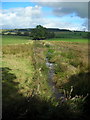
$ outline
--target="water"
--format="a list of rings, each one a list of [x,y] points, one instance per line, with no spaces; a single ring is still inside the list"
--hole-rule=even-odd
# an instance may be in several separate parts
[[[54,97],[57,99],[61,98],[59,97],[63,97],[65,96],[61,93],[59,91],[56,87],[54,81],[53,83],[54,71],[54,63],[49,62],[48,58],[46,58],[46,65],[49,69],[48,78],[48,83],[51,88],[53,94],[53,98]]]

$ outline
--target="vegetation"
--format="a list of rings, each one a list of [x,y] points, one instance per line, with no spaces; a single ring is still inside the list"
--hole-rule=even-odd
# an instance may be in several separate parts
[[[62,32],[55,32],[55,38],[69,38],[80,39],[84,38],[82,39],[88,38],[88,32],[85,32],[81,31],[83,32],[79,31],[71,31],[73,32],[69,31],[71,32],[66,31],[68,32],[64,31],[60,31]]]
[[[54,119],[59,120],[68,120],[66,119],[72,120],[81,119],[79,120],[89,119],[89,108],[90,108],[89,104],[90,98],[89,94],[90,92],[90,83],[88,77],[89,72],[88,67],[88,44],[81,41],[77,42],[44,40],[38,41],[28,40],[28,37],[24,36],[11,36],[12,35],[8,36],[4,35],[2,41],[3,39],[2,54],[2,72],[3,100],[3,119],[11,119],[9,120],[23,119],[23,120],[27,119],[34,120],[32,119],[38,120],[36,119],[43,120],[50,120]],[[46,65],[46,57],[48,58],[49,62],[54,64],[54,74],[53,81],[60,92],[64,94],[65,98],[61,97],[61,98],[57,100],[51,95],[53,94],[51,88],[48,83],[48,75],[49,69]]]
[[[88,32],[88,39],[90,39],[90,32]]]
[[[40,37],[40,36],[44,38],[41,39],[50,38],[64,38],[67,39],[65,38],[76,39],[83,39],[81,38],[85,39],[89,38],[89,34],[90,32],[78,31],[72,31],[65,29],[50,28],[44,28],[43,26],[39,25],[38,26],[42,28],[39,28],[43,30],[43,32],[41,31],[38,33],[37,31],[37,36]],[[31,33],[36,34],[32,31],[37,29],[37,26],[35,29],[31,28],[23,29],[14,29],[0,30],[0,35],[2,33],[4,35],[8,34],[13,35],[28,36],[33,36],[33,38],[36,36],[31,35],[33,34]],[[45,34],[44,36],[44,32],[47,31],[47,35]]]
[[[20,44],[29,42],[29,40],[30,38],[26,36],[21,37],[23,36],[10,35],[2,35],[2,43],[3,45],[12,44]]]
[[[88,44],[77,42],[76,43],[72,42],[54,41],[50,41],[49,44],[48,49],[49,55],[47,52],[47,57],[48,57],[50,62],[55,64],[55,68],[54,70],[55,72],[53,81],[56,85],[59,90],[63,93],[64,92],[63,89],[67,91],[70,91],[72,85],[74,89],[71,96],[80,95],[87,96],[85,95],[90,94],[90,90],[89,73],[90,72],[89,69],[90,67],[88,63]],[[89,104],[90,97],[90,95],[86,101],[88,101],[87,104]],[[89,107],[86,108],[89,110]]]
[[[53,32],[49,32],[47,29],[40,25],[37,25],[36,28],[31,31],[31,33],[32,39],[37,40],[42,40],[48,38],[53,38],[54,37],[54,33]]]
[[[76,73],[78,76],[78,77],[75,77],[75,79],[78,79],[78,80],[75,81],[75,83],[71,84],[69,82],[69,89],[71,85],[73,86],[75,85],[76,81],[79,82],[79,80],[79,78],[77,78],[82,76],[82,78],[82,79],[80,78],[81,83],[87,81],[88,90],[89,90],[88,81],[88,77],[87,77],[84,76],[81,73],[85,72],[86,74],[87,72],[86,76],[87,76],[88,73],[88,53],[87,55],[88,51],[88,44],[83,43],[79,43],[75,42],[77,43],[58,41],[56,42],[54,41],[50,41],[48,49],[49,54],[47,54],[47,57],[49,57],[49,61],[55,64],[55,80],[57,81],[55,81],[58,87],[60,86],[58,85],[62,86],[63,82],[67,83],[69,78],[70,76],[71,78],[71,75],[74,77]],[[75,93],[77,94],[79,93],[80,95],[80,91],[79,92]],[[85,89],[81,90],[85,92]],[[87,91],[86,93],[87,94],[90,91]],[[80,74],[82,75],[79,76],[79,73]],[[84,80],[83,77],[84,77],[85,77]],[[79,86],[81,87],[83,85]],[[83,86],[84,87],[85,83]],[[76,88],[75,90],[77,90]],[[60,82],[62,83],[59,83]]]
[[[66,38],[54,38],[52,39],[48,39],[48,41],[60,41],[73,42],[79,42],[86,43],[90,42],[90,40],[89,39],[85,39],[81,38],[83,39],[78,39]]]

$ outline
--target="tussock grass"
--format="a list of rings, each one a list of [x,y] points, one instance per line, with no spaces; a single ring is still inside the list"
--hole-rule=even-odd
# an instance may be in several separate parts
[[[45,56],[43,46],[42,44],[40,49],[38,45],[40,43],[35,43],[31,41],[32,42],[28,44],[12,45],[3,46],[2,52],[3,54],[3,62],[2,60],[3,66],[3,72],[2,70],[3,78],[3,102],[5,103],[4,105],[11,103],[11,98],[15,99],[17,98],[21,98],[22,94],[24,96],[30,96],[33,90],[36,90],[37,92],[38,93],[44,97],[44,96],[48,98],[49,97],[51,96],[51,92],[50,90],[47,82],[48,76],[47,77],[48,72],[45,61]],[[17,89],[15,90],[15,94],[13,94],[14,92],[12,92],[13,90],[13,88]],[[20,96],[17,95],[20,94]],[[15,85],[16,83],[16,87]],[[10,90],[12,89],[12,91]]]
[[[3,67],[2,76],[3,74],[2,78],[3,84],[3,98],[4,106],[6,106],[11,103],[12,105],[12,99],[14,100],[19,99],[23,96],[27,96],[30,95],[32,88],[31,83],[32,85],[32,78],[34,73],[34,69],[32,63],[32,48],[31,44],[27,45],[17,45],[7,46],[3,46],[2,53],[3,51],[3,59],[2,63]]]
[[[74,38],[76,39],[70,38],[56,38],[52,39],[49,39],[49,41],[57,41],[55,42],[59,41],[72,42],[76,42],[79,43],[77,42],[82,43],[88,43],[90,40],[81,38],[82,39]]]
[[[90,89],[87,90],[87,87],[86,90],[84,90],[83,89],[85,89],[86,85],[87,85],[88,89],[89,87],[88,82],[86,77],[82,75],[82,79],[80,76],[77,75],[80,74],[82,74],[90,72],[88,70],[88,44],[80,43],[77,44],[77,43],[62,42],[58,41],[54,42],[56,41],[51,41],[51,42],[49,41],[51,45],[51,48],[49,45],[49,49],[47,46],[48,52],[50,52],[50,54],[48,54],[48,57],[50,61],[55,63],[55,71],[54,80],[56,84],[56,85],[59,89],[61,87],[65,89],[70,88],[71,85],[74,86],[78,86],[78,89],[82,89],[83,92],[80,92],[79,90],[79,94],[83,94],[86,92],[83,91],[88,91],[86,93],[86,94],[88,93]],[[74,78],[76,79],[75,80],[78,85],[72,84],[68,84],[66,83],[68,83],[70,78],[72,77],[70,76],[75,76],[79,76]],[[85,84],[84,86],[84,82],[86,82]],[[72,81],[74,80],[73,78]],[[67,86],[69,87],[64,87]],[[76,94],[78,93],[77,91]],[[66,86],[65,84],[67,84]]]
[[[80,120],[88,119],[88,115],[86,112],[84,115],[84,108],[87,113],[87,107],[85,108],[83,103],[87,104],[90,102],[85,102],[86,98],[82,96],[86,96],[90,91],[88,76],[89,72],[88,74],[87,51],[88,49],[87,44],[79,43],[60,42],[60,41],[55,42],[53,41],[31,41],[27,44],[21,44],[7,45],[3,46],[2,53],[3,51],[3,60],[2,75],[3,81],[2,79],[3,85],[3,118],[6,119],[29,119],[34,120],[32,119],[49,120],[55,119],[60,120],[60,119],[65,120],[70,119],[68,120],[82,119]],[[50,88],[50,86],[48,86],[48,69],[46,65],[46,57],[48,57],[50,62],[53,62],[55,66],[54,72],[55,70],[55,72],[53,80],[55,83],[58,89],[62,91],[65,95],[66,97],[64,103],[63,98],[59,98],[61,99],[57,101],[52,97],[52,92]],[[71,86],[73,86],[73,91],[71,87]],[[79,96],[74,96],[77,94]],[[89,99],[86,100],[89,101]]]

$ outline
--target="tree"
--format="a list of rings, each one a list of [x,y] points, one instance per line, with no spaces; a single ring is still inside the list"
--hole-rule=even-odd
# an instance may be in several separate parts
[[[42,40],[48,38],[50,38],[54,36],[54,34],[49,32],[50,31],[46,30],[48,29],[40,25],[37,25],[36,28],[35,28],[31,31],[31,35],[30,36],[35,40]]]

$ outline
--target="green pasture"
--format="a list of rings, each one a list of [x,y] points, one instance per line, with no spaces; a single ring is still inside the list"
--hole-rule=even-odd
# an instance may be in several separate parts
[[[87,38],[87,36],[88,32],[67,32],[63,31],[65,32],[61,31],[63,32],[55,32],[55,37],[58,38],[73,38],[78,39]]]
[[[2,45],[12,44],[16,44],[27,43],[28,42],[30,38],[26,36],[22,36],[8,35],[3,35],[2,38]]]
[[[2,38],[2,45],[13,44],[20,44],[29,42],[30,38],[29,36],[22,36],[8,35],[3,35]],[[84,38],[80,39],[78,39],[74,38],[76,39],[68,38],[54,38],[52,39],[47,39],[47,41],[59,41],[72,42],[78,42],[83,43],[87,43],[90,41],[87,39],[82,39]]]

